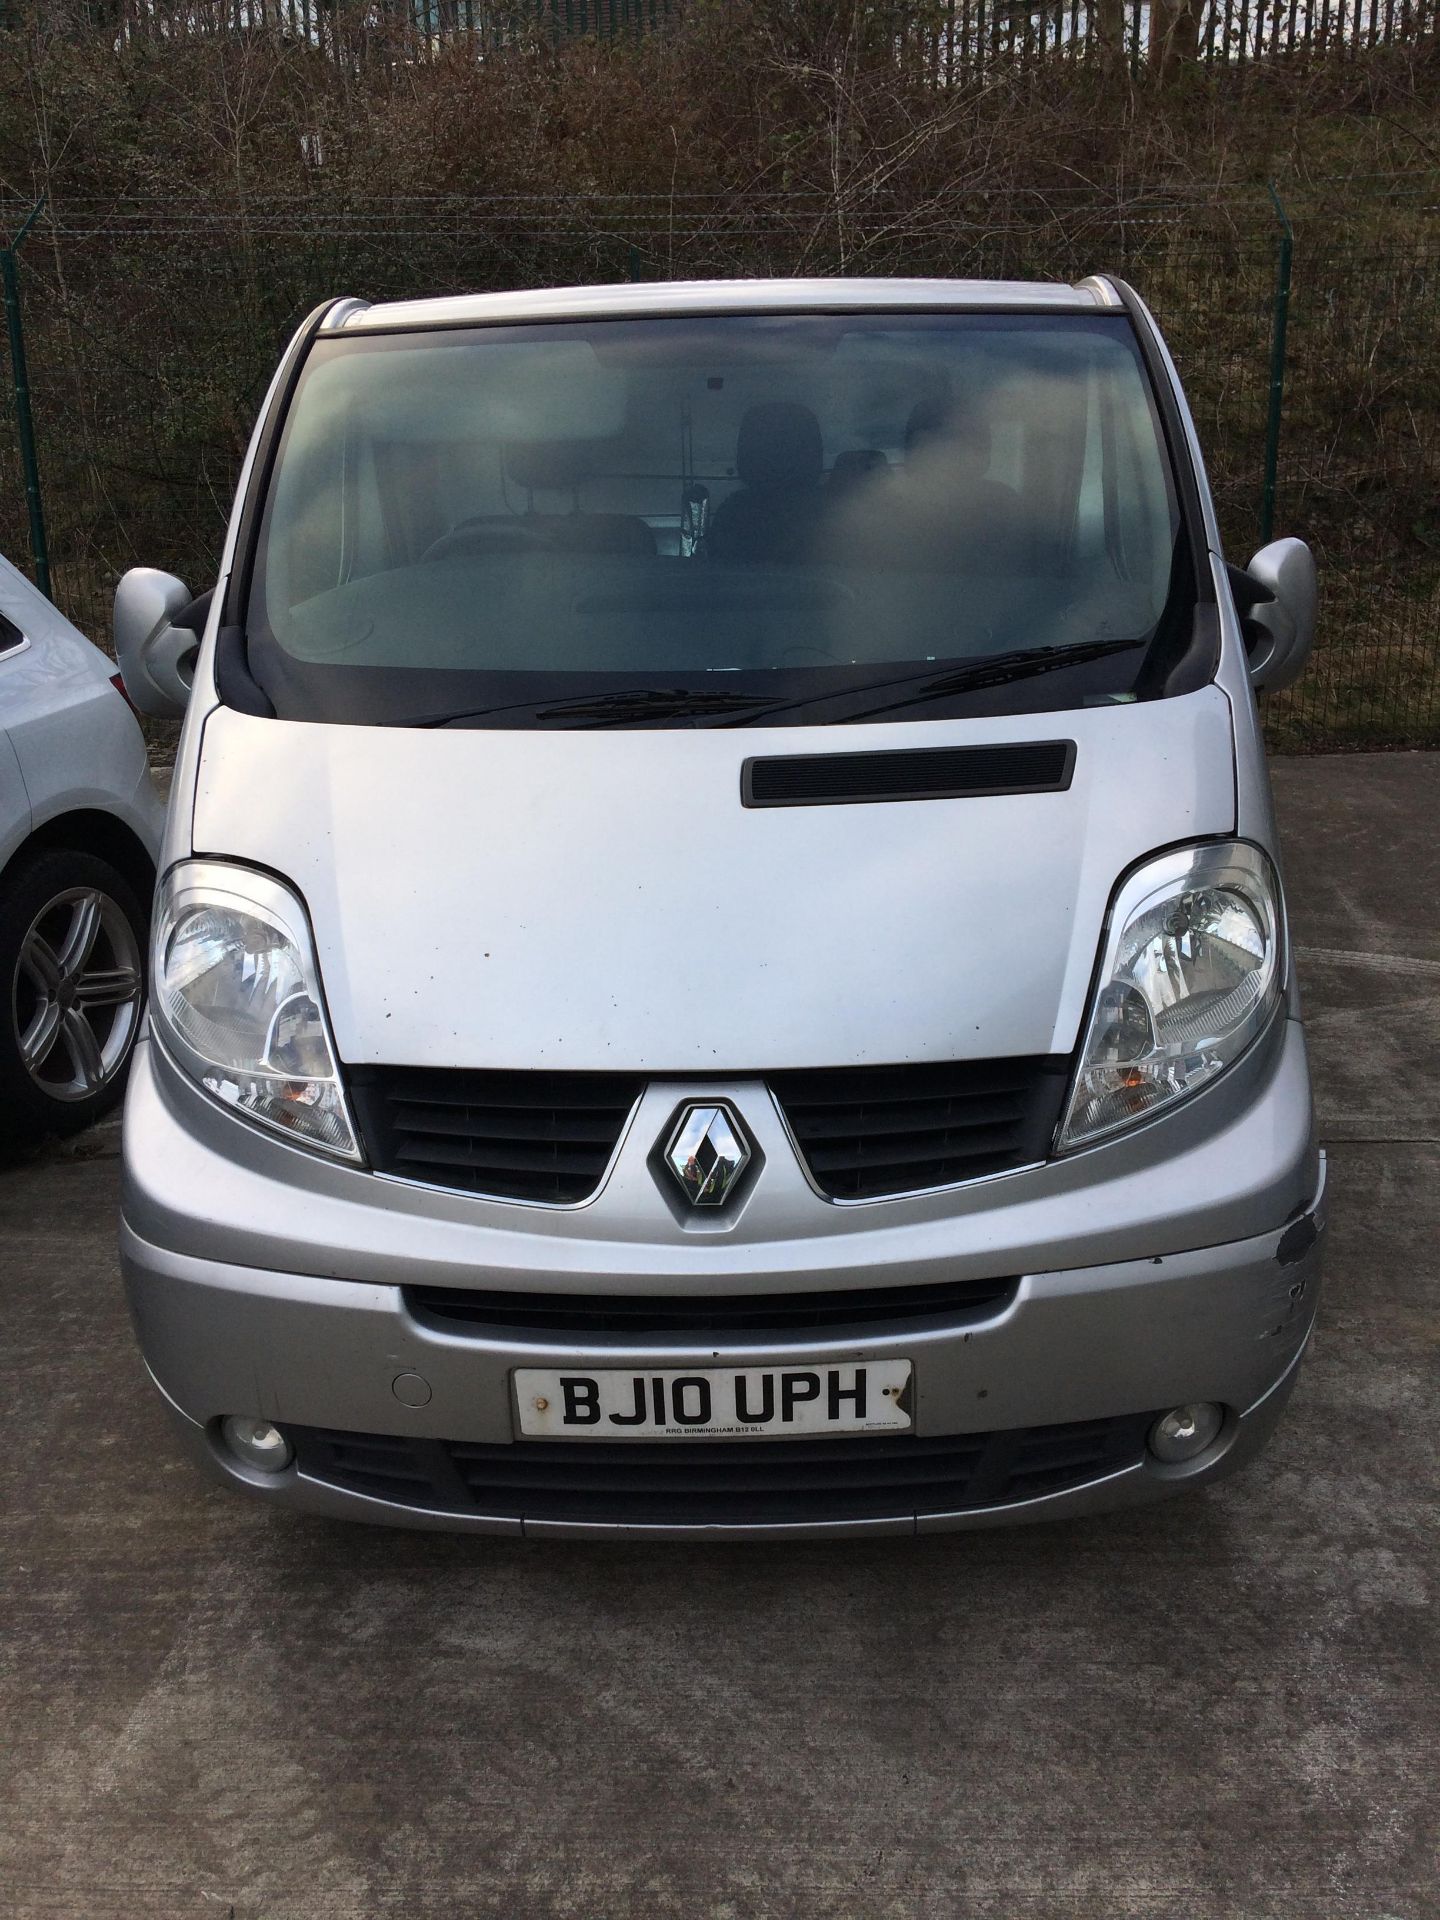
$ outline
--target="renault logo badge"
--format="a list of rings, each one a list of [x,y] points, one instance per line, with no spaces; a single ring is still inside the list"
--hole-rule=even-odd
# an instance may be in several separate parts
[[[695,1104],[688,1105],[681,1113],[664,1154],[665,1162],[693,1207],[722,1207],[752,1158],[752,1149],[737,1116],[725,1104]]]

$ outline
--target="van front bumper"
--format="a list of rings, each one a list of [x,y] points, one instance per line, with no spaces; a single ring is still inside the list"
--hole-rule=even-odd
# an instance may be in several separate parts
[[[211,1472],[268,1500],[335,1517],[514,1534],[793,1535],[931,1531],[1074,1515],[1158,1499],[1235,1471],[1262,1447],[1286,1403],[1315,1317],[1323,1226],[1323,1183],[1306,1212],[1282,1230],[1240,1243],[1140,1261],[1023,1276],[1000,1312],[955,1326],[866,1329],[865,1338],[766,1344],[590,1341],[578,1347],[494,1334],[441,1332],[410,1312],[400,1286],[261,1271],[168,1253],[123,1230],[121,1261],[146,1361],[195,1457]],[[689,1518],[681,1472],[662,1518],[646,1517],[629,1490],[607,1512],[603,1486],[620,1485],[607,1443],[513,1441],[511,1372],[519,1366],[647,1371],[722,1365],[798,1367],[897,1356],[913,1360],[915,1443],[983,1436],[984,1450],[1073,1466],[1070,1485],[1042,1472],[1028,1484],[989,1477],[970,1497],[934,1511],[923,1493],[886,1504],[865,1483],[873,1441],[829,1440],[824,1498],[777,1519],[745,1514],[742,1491],[730,1519]],[[1226,1426],[1207,1453],[1181,1467],[1161,1464],[1143,1445],[1150,1415],[1196,1400],[1224,1406]],[[257,1416],[288,1430],[301,1447],[298,1462],[276,1477],[240,1466],[219,1442],[219,1420],[229,1412]],[[494,1496],[456,1477],[452,1463],[519,1446],[506,1464],[541,1462],[538,1491],[524,1492],[503,1472]],[[714,1441],[696,1486],[736,1463],[732,1442]],[[796,1441],[743,1443],[769,1470]],[[656,1442],[644,1449],[661,1464],[674,1443]],[[848,1457],[865,1468],[849,1493]],[[1085,1465],[1107,1448],[1104,1466]]]
[[[1024,1276],[1000,1313],[955,1327],[867,1330],[866,1338],[768,1344],[614,1343],[565,1346],[517,1338],[439,1332],[408,1311],[400,1287],[257,1271],[167,1254],[124,1231],[121,1258],[145,1358],[196,1458],[212,1472],[269,1500],[336,1517],[493,1532],[586,1535],[625,1530],[662,1535],[909,1533],[1074,1515],[1158,1499],[1232,1472],[1262,1448],[1286,1403],[1313,1321],[1319,1287],[1323,1194],[1286,1230],[1238,1244],[1121,1265]],[[914,1498],[883,1512],[860,1474],[846,1512],[847,1448],[869,1469],[870,1440],[831,1439],[824,1499],[781,1520],[740,1516],[722,1523],[684,1517],[685,1479],[680,1473],[664,1519],[635,1519],[628,1491],[607,1516],[594,1474],[617,1485],[609,1442],[513,1442],[511,1373],[517,1368],[691,1370],[719,1365],[816,1367],[897,1356],[913,1360],[915,1441],[988,1435],[1037,1459],[1079,1457],[1076,1484],[1017,1498],[989,1493],[937,1512]],[[1163,1466],[1143,1446],[1148,1416],[1196,1400],[1224,1406],[1227,1422],[1216,1444],[1192,1464]],[[300,1441],[300,1460],[277,1477],[244,1468],[222,1448],[217,1424],[228,1412],[260,1416]],[[512,1446],[544,1466],[540,1491],[465,1492],[443,1461]],[[735,1463],[734,1441],[712,1441],[699,1481]],[[1122,1449],[1100,1470],[1085,1469],[1087,1445]],[[779,1461],[795,1440],[742,1443]],[[647,1443],[659,1465],[675,1442]]]
[[[897,1205],[834,1210],[814,1199],[753,1086],[732,1089],[766,1155],[765,1184],[733,1233],[693,1238],[660,1214],[644,1155],[675,1089],[638,1117],[629,1186],[624,1161],[599,1205],[567,1214],[492,1205],[335,1166],[259,1133],[214,1107],[149,1044],[137,1048],[126,1116],[122,1267],[144,1359],[196,1458],[218,1477],[271,1501],[335,1517],[514,1534],[791,1535],[930,1531],[1066,1516],[1158,1499],[1232,1472],[1263,1447],[1287,1400],[1315,1318],[1324,1232],[1324,1160],[1316,1151],[1301,1029],[1282,1020],[1266,1047],[1171,1122],[1087,1157]],[[635,1444],[516,1440],[512,1375],[519,1367],[643,1373],[725,1367],[815,1368],[900,1358],[913,1363],[911,1435]],[[879,1295],[883,1317],[792,1332],[577,1333],[600,1295],[669,1301],[815,1292],[829,1298]],[[543,1296],[561,1310],[549,1329],[433,1316],[416,1288]],[[1193,1462],[1163,1465],[1144,1444],[1152,1418],[1174,1406],[1205,1400],[1226,1409],[1218,1439]],[[276,1476],[240,1464],[221,1443],[220,1421],[232,1413],[275,1423],[296,1443],[297,1460]],[[1002,1277],[990,1301],[923,1313],[915,1290]],[[890,1288],[904,1288],[905,1310],[887,1314]]]

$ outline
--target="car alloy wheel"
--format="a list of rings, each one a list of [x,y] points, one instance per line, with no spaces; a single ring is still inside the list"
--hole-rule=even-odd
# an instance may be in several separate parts
[[[103,1092],[124,1068],[142,1010],[144,971],[136,932],[119,904],[96,886],[76,886],[57,894],[36,914],[22,940],[12,990],[13,1030],[20,1060],[37,1088],[52,1100],[68,1103],[88,1100]]]

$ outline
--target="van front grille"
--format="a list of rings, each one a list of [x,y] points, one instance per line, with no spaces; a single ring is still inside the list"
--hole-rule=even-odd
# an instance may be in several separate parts
[[[348,1079],[366,1151],[376,1171],[428,1184],[507,1199],[570,1205],[588,1198],[599,1185],[644,1083],[639,1076],[605,1073],[368,1067],[351,1068]]]
[[[1007,1059],[787,1071],[766,1076],[813,1181],[824,1194],[839,1200],[865,1200],[934,1189],[1041,1161],[1048,1155],[1072,1065],[1065,1055]],[[562,1205],[583,1201],[596,1192],[646,1080],[643,1075],[599,1072],[516,1071],[370,1066],[350,1068],[348,1077],[364,1146],[376,1172],[499,1199]]]
[[[599,1524],[700,1525],[790,1524],[918,1516],[1002,1506],[1073,1488],[1140,1462],[1153,1412],[1046,1427],[922,1438],[909,1434],[804,1440],[612,1442],[524,1440],[492,1444],[286,1427],[303,1474],[321,1483],[407,1507],[493,1518]]]
[[[1065,1055],[800,1071],[772,1075],[769,1081],[816,1186],[835,1199],[871,1199],[941,1187],[1045,1160],[1057,1123],[1072,1063]]]

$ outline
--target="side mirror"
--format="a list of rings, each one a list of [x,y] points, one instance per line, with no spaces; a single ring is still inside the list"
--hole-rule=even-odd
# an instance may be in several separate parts
[[[1318,599],[1317,569],[1310,548],[1300,539],[1286,538],[1265,546],[1251,560],[1244,573],[1233,581],[1249,658],[1250,677],[1256,688],[1274,691],[1297,680],[1310,656],[1315,636]]]
[[[160,717],[182,716],[189,699],[199,632],[191,625],[180,622],[194,618],[192,594],[183,582],[171,574],[148,568],[132,568],[121,578],[115,594],[113,629],[116,654],[127,694],[141,712]]]

